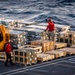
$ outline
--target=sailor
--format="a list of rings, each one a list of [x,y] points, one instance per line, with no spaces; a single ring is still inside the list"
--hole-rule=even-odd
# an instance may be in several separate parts
[[[48,19],[47,21],[48,25],[45,31],[48,31],[48,34],[49,40],[54,41],[55,41],[55,37],[54,34],[55,36],[54,29],[55,31],[55,26],[51,19]]]
[[[8,58],[10,60],[10,64],[13,65],[15,64],[13,62],[12,64],[11,54],[12,50],[11,41],[10,39],[6,44],[5,46],[5,50],[6,56],[5,66],[8,66]]]

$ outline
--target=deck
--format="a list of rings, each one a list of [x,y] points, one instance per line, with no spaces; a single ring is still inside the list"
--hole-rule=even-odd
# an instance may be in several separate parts
[[[27,66],[19,64],[15,64],[15,66],[11,66],[7,67],[4,66],[4,62],[1,62],[0,60],[0,75],[75,75],[75,55],[70,55],[72,56],[68,56],[61,58],[56,59],[49,61],[40,63],[34,64],[36,65]]]

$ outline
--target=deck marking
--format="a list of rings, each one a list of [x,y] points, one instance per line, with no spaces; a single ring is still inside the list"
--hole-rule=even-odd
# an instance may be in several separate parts
[[[67,60],[74,61],[75,63],[75,58],[71,58],[73,59],[69,59]]]
[[[73,64],[71,63],[75,64],[75,62],[70,61],[66,61],[66,60],[64,61],[70,63]],[[74,65],[74,67],[75,67],[75,66]]]
[[[75,66],[73,66],[65,64],[59,64],[61,63],[57,64],[58,65],[68,67],[75,68]],[[65,60],[64,62],[66,62]]]
[[[25,69],[34,67],[46,64],[56,62],[67,59],[68,58],[70,58],[75,57],[75,56],[71,56],[67,57],[55,60],[42,63],[34,65],[27,67],[29,66],[21,68],[10,71],[5,72],[1,73],[0,74],[1,75],[7,74],[17,71],[24,70]]]
[[[44,72],[49,72],[46,70],[34,70],[32,71]]]
[[[63,62],[64,61],[60,61],[60,62],[53,63],[49,64],[51,63],[43,65],[35,67],[28,69],[22,70],[18,72],[15,72],[8,74],[5,75],[12,75],[16,74],[27,71],[32,70],[39,68],[44,67],[55,64]]]
[[[34,75],[43,75],[41,74],[34,73],[24,71],[23,73],[26,73]],[[8,75],[12,75],[10,74],[5,74]],[[28,71],[28,69],[26,70]]]

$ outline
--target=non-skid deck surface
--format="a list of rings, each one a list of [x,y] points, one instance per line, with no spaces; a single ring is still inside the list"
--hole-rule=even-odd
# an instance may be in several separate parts
[[[12,66],[6,67],[4,66],[4,62],[0,62],[0,75],[74,75],[75,73],[75,55],[71,56],[69,56],[59,59],[57,59],[45,62],[41,63],[38,63],[34,65],[28,66],[17,64],[14,65],[16,66]]]

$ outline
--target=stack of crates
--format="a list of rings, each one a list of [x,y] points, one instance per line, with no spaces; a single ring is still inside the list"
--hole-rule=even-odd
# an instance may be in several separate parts
[[[30,28],[26,26],[24,29],[24,27],[18,28],[14,28],[14,30],[21,31],[25,32],[25,36],[26,42],[25,40],[26,44],[29,44],[31,41],[43,39],[44,40],[48,40],[48,34],[47,36],[48,32],[44,32],[44,30],[43,29],[35,28]]]
[[[37,55],[36,51],[32,50],[28,49],[30,50],[20,49],[16,50],[18,49],[14,50],[13,51],[13,61],[16,63],[27,65],[29,65],[37,63]]]
[[[31,41],[31,45],[38,45],[36,46],[40,45],[42,48],[42,52],[47,52],[45,51],[54,49],[54,41],[44,40],[40,39],[42,40],[39,40]]]
[[[33,28],[29,28],[25,27],[26,28],[23,27],[21,28],[14,28],[14,30],[21,31],[25,32],[27,34],[25,36],[26,40],[26,44],[28,44],[32,41],[34,40],[38,40],[42,38],[44,38],[44,36],[42,36],[42,35],[44,31],[45,30],[39,29],[34,28],[36,29]]]
[[[10,30],[10,39],[12,40],[12,44],[13,48],[19,48],[25,44],[25,38],[24,34],[25,36],[24,32],[20,31],[12,30]]]
[[[36,29],[32,28],[28,30],[26,30],[27,34],[26,37],[28,40],[30,42],[35,40],[46,39],[45,35],[46,35],[44,32],[44,30],[35,28]]]
[[[59,40],[56,41],[61,42],[67,43],[68,46],[74,45],[75,43],[75,32],[73,31],[69,31],[63,34],[59,35],[58,35],[57,39]]]

